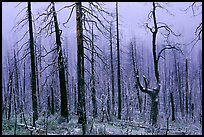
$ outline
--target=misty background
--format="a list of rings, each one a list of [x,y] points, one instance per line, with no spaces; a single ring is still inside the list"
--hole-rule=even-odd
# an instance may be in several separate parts
[[[121,48],[125,50],[125,43],[129,42],[133,37],[137,37],[136,38],[143,43],[143,45],[151,48],[151,33],[146,30],[144,26],[145,23],[148,22],[147,18],[148,14],[151,9],[151,2],[119,2],[119,24],[120,34]],[[191,9],[184,11],[189,5],[190,7],[191,2],[169,2],[163,6],[168,9],[169,13],[164,10],[159,9],[157,12],[157,17],[158,21],[166,22],[176,33],[183,35],[175,41],[185,44],[189,43],[194,37],[196,28],[200,22],[202,22],[202,15],[194,16],[193,17],[193,13]],[[19,14],[19,13],[26,5],[25,1],[18,5],[18,2],[3,2],[2,5],[2,58],[4,61],[5,54],[8,50],[13,48],[15,42],[22,37],[26,29],[25,27],[21,29],[16,32],[12,29],[26,14],[25,10]],[[63,31],[63,36],[67,36],[70,52],[75,59],[76,55],[76,44],[75,13],[74,11],[71,19],[68,24],[67,23],[68,28],[66,28],[61,24],[67,21],[70,11],[69,9],[65,9],[58,12],[58,18],[60,27]],[[38,12],[42,11],[46,8],[49,3],[45,2],[33,2],[32,7],[33,17],[35,17]],[[110,12],[115,12],[115,2],[104,2],[105,6],[104,7]],[[56,2],[56,9],[57,11],[66,5],[70,5],[70,2]],[[200,48],[202,48],[201,43],[202,42],[198,42],[196,47]],[[190,51],[191,45],[185,49]],[[44,43],[46,43],[47,39],[43,39]],[[196,48],[195,48],[195,55],[197,52]],[[36,29],[34,26],[34,31]]]

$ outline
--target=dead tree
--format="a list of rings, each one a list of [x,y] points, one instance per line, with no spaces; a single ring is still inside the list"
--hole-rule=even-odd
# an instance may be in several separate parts
[[[93,107],[93,117],[96,118],[97,116],[97,107],[96,96],[95,81],[95,74],[94,70],[95,72],[94,67],[95,62],[94,55],[94,35],[93,28],[94,30],[93,25],[92,23],[92,37],[91,52],[91,74],[92,72],[91,77],[91,92]]]
[[[79,116],[78,123],[82,124],[83,134],[85,134],[85,127],[87,122],[86,117],[85,99],[85,90],[84,73],[84,53],[83,42],[82,37],[83,39],[82,16],[82,3],[80,2],[76,2],[76,12],[77,34],[77,70],[78,88],[78,112]]]
[[[189,91],[188,84],[188,61],[186,58],[185,62],[186,60],[186,98],[185,102],[186,100],[185,104],[186,110],[186,116],[187,114],[186,118],[188,115],[188,97],[189,99],[188,95]]]
[[[118,21],[119,23],[118,19],[118,15],[119,17],[118,12],[118,2],[116,2],[116,22],[117,36],[117,55],[118,67],[117,71],[118,69],[117,73],[118,77],[118,119],[121,119],[121,108],[122,110],[121,105],[121,85],[120,78],[121,80],[120,71],[120,51],[119,46],[120,48],[119,44],[120,46],[119,41],[119,26]]]
[[[168,41],[169,35],[172,34],[175,36],[181,36],[176,34],[171,30],[171,28],[165,23],[157,22],[156,14],[156,10],[157,8],[161,8],[167,10],[166,8],[165,8],[160,4],[156,2],[153,2],[152,5],[153,8],[151,12],[149,13],[148,18],[153,18],[153,27],[150,27],[147,22],[145,26],[149,29],[152,34],[152,51],[153,55],[154,71],[155,76],[156,80],[156,86],[157,87],[153,88],[148,87],[148,83],[146,78],[143,74],[144,83],[144,87],[140,82],[138,68],[137,71],[137,82],[139,87],[142,92],[146,93],[150,96],[151,100],[151,108],[150,117],[152,125],[155,126],[157,125],[158,107],[158,95],[160,91],[161,85],[159,70],[158,62],[163,52],[164,51],[168,49],[175,49],[180,51],[181,50],[177,47],[176,46],[180,44],[173,44]],[[166,34],[164,35],[166,39],[167,45],[163,45],[165,46],[157,53],[157,45],[156,40],[158,32],[160,29],[164,29],[166,32]]]
[[[13,72],[10,67],[9,72],[9,78],[8,89],[10,93],[9,95],[8,102],[8,113],[7,120],[10,120],[11,114],[12,99],[13,93]]]
[[[59,28],[57,17],[57,15],[55,9],[54,2],[52,2],[52,8],[54,20],[55,32],[56,36],[56,40],[58,56],[58,64],[60,85],[61,101],[61,116],[68,119],[68,115],[67,100],[67,93],[66,89],[65,76],[64,63],[62,51],[60,36],[61,36],[62,32]]]
[[[113,46],[112,37],[113,39],[112,32],[112,23],[110,23],[110,37],[109,35],[110,39],[110,56],[111,60],[110,58],[111,68],[111,85],[112,89],[111,87],[112,91],[112,114],[115,115],[115,94],[114,79],[114,75],[113,60]]]
[[[44,31],[46,35],[44,36],[50,36],[54,33],[55,33],[56,47],[53,48],[44,55],[41,55],[41,57],[45,57],[51,53],[54,52],[56,53],[53,55],[56,55],[52,62],[43,68],[40,72],[41,73],[46,69],[53,65],[57,64],[57,69],[59,73],[60,95],[61,93],[61,117],[66,118],[68,122],[68,118],[69,112],[68,114],[67,99],[67,90],[66,85],[65,70],[63,54],[62,49],[62,44],[61,40],[62,30],[60,30],[57,17],[57,11],[56,13],[54,2],[51,2],[47,7],[45,11],[45,12],[40,13],[37,17],[36,20],[38,20],[41,18],[42,18],[42,22],[40,25],[39,31],[38,34],[40,34]],[[53,74],[56,70],[55,68],[51,74],[51,75],[47,76],[47,78]]]
[[[78,91],[78,106],[77,113],[79,116],[78,123],[81,123],[83,128],[83,134],[85,134],[86,117],[85,98],[85,88],[84,69],[85,71],[84,64],[84,59],[88,59],[91,62],[90,60],[85,53],[84,50],[85,49],[91,52],[93,51],[89,50],[93,48],[88,48],[84,46],[85,44],[88,46],[93,45],[92,39],[88,36],[92,36],[91,28],[91,24],[90,23],[94,24],[98,31],[104,34],[99,25],[106,29],[107,30],[104,24],[105,23],[101,21],[100,17],[107,21],[105,17],[104,18],[103,13],[108,13],[102,7],[100,3],[89,2],[89,7],[87,8],[86,6],[82,5],[82,2],[76,2],[68,6],[63,7],[62,9],[67,8],[71,8],[71,11],[66,22],[62,24],[65,26],[65,24],[69,21],[72,16],[72,14],[75,7],[76,9],[76,20],[77,40],[77,71]],[[97,57],[101,58],[100,54],[97,53],[96,48],[100,50],[95,44],[94,46],[94,53],[95,53]]]
[[[136,46],[136,43],[135,38],[134,41],[130,43],[131,45],[131,53],[133,68],[135,80],[135,85],[137,93],[138,100],[139,106],[139,110],[141,114],[142,110],[142,102],[139,92],[139,87],[138,86],[136,77],[137,75],[136,71],[137,65],[136,60],[137,62],[137,58],[134,58],[134,48],[135,45]],[[136,47],[135,47],[135,50],[135,51],[136,52]],[[135,54],[136,54],[137,57],[137,54],[138,53],[135,53]]]
[[[28,12],[29,28],[30,44],[30,48],[31,64],[31,83],[32,95],[32,99],[33,115],[33,126],[35,126],[35,122],[38,118],[37,103],[36,88],[36,73],[35,62],[34,45],[33,32],[32,21],[31,4],[32,3],[28,2]]]

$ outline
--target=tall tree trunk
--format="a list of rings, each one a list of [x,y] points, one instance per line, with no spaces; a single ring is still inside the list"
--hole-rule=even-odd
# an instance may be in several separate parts
[[[180,71],[179,62],[178,64],[178,70],[177,68],[178,73],[177,71],[178,77],[178,86],[179,100],[180,106],[181,116],[183,117],[184,116],[183,107],[182,99],[181,86],[181,80]]]
[[[156,38],[158,30],[156,18],[156,12],[155,14],[156,8],[154,1],[153,3],[153,10],[152,12],[154,24],[155,31],[151,34],[153,34],[152,37],[153,37],[152,44],[152,48],[154,63],[154,70],[157,84],[157,88],[155,92],[153,92],[151,96],[150,95],[152,102],[152,106],[151,110],[153,111],[151,111],[152,117],[152,124],[155,125],[157,124],[158,108],[158,94],[160,90],[160,77],[158,67],[158,63],[156,51],[157,51],[156,48]]]
[[[113,61],[113,54],[112,39],[112,26],[111,28],[112,24],[111,22],[110,27],[110,51],[111,61],[110,59],[111,63],[111,80],[112,94],[112,114],[115,115],[115,91],[114,88],[115,90],[114,85],[114,76]]]
[[[117,54],[118,68],[117,75],[118,73],[118,119],[121,119],[121,108],[122,110],[121,105],[121,85],[120,78],[121,80],[120,73],[120,53],[119,44],[120,46],[119,41],[119,25],[118,21],[119,23],[118,18],[118,2],[116,2],[116,22],[117,36]]]
[[[91,92],[93,107],[93,117],[96,118],[97,116],[97,107],[96,96],[95,81],[95,75],[94,70],[95,72],[94,65],[94,38],[93,27],[93,23],[92,25],[92,40],[91,47],[92,45],[91,50]]]
[[[186,58],[186,103],[185,101],[186,109],[186,114],[188,117],[188,91],[189,93],[188,89],[189,91],[188,86],[188,60]]]
[[[15,104],[16,102],[15,106],[16,104],[16,113],[20,113],[17,111],[19,111],[20,105],[20,100],[19,96],[20,98],[19,82],[20,77],[18,76],[20,76],[19,73],[17,61],[16,56],[17,56],[15,52],[15,48],[14,51],[14,67],[15,69],[14,70],[15,74],[14,72],[15,76],[14,74],[15,82],[15,92],[16,90],[15,94],[16,98],[15,97],[16,101]]]
[[[29,28],[30,44],[30,48],[31,64],[31,83],[32,95],[32,99],[33,115],[33,126],[35,126],[35,122],[38,118],[37,103],[36,88],[36,71],[35,67],[36,67],[35,63],[34,46],[33,31],[32,24],[32,19],[31,6],[31,2],[28,2],[28,14],[29,24]]]
[[[72,88],[74,96],[74,103],[73,101],[74,107],[74,113],[77,113],[77,94],[75,81],[73,75],[72,78]]]
[[[84,57],[83,40],[83,36],[82,19],[82,3],[80,2],[76,2],[76,18],[77,36],[77,70],[78,88],[78,114],[79,116],[78,123],[82,124],[82,128],[83,132],[84,135],[86,130],[85,127],[87,122],[86,120],[86,116],[85,99],[85,89],[84,72]]]
[[[41,40],[38,41],[40,41],[40,44],[38,43],[37,44],[35,47],[35,52],[36,58],[35,62],[36,60],[35,64],[36,62],[36,73],[37,71],[36,79],[37,89],[35,90],[37,90],[38,108],[39,114],[41,110],[41,109],[40,105],[41,107],[40,103],[41,105],[40,94],[40,88],[39,75],[38,76],[39,71],[38,64],[41,64],[41,62],[38,62],[38,59],[36,51],[37,51],[37,46],[40,46],[39,55],[39,60],[41,60],[41,45],[39,45],[41,44]]]
[[[164,101],[164,106],[163,104],[164,108],[165,116],[167,114],[166,101],[166,95],[167,85],[167,81],[166,83],[167,79],[167,74],[166,76],[167,72],[167,68],[166,65],[167,67],[166,63],[166,59],[164,59],[164,86],[163,95],[164,99],[163,97]],[[164,58],[166,58],[166,51],[164,51]]]
[[[13,93],[14,97],[13,95],[14,103],[14,114],[15,118],[14,127],[14,135],[16,135],[17,123],[17,107],[16,100],[17,102],[16,98],[18,90],[16,89],[12,91],[15,93]]]
[[[8,86],[9,84],[8,89],[9,91],[10,89],[10,93],[8,103],[8,118],[7,116],[8,120],[10,120],[11,114],[11,108],[12,98],[12,94],[13,86],[12,88],[13,84],[13,71],[12,73],[10,69],[9,71],[9,81]]]
[[[157,123],[158,108],[158,97],[157,96],[159,95],[155,94],[150,94],[151,102],[151,110],[150,117],[152,124],[152,125],[156,125]]]
[[[25,101],[26,96],[25,98],[26,90],[26,81],[25,77],[26,79],[25,66],[25,61],[24,59],[23,68],[23,97],[22,95],[23,101],[23,105],[24,111],[26,109],[25,107],[25,103],[26,99]]]
[[[53,14],[55,27],[56,39],[57,49],[58,57],[59,77],[60,85],[61,101],[61,116],[67,119],[68,122],[68,116],[67,99],[66,82],[65,78],[64,61],[62,52],[61,41],[60,39],[62,31],[61,33],[61,29],[60,31],[58,24],[57,15],[55,9],[54,2],[52,2],[53,6],[52,9],[53,7]]]
[[[172,121],[175,121],[175,111],[174,104],[173,93],[171,91],[170,96],[171,103],[172,111]]]
[[[110,116],[110,94],[109,81],[108,83],[108,91],[106,92],[108,92],[107,105],[107,112],[109,118]]]
[[[151,112],[150,116],[152,125],[155,126],[157,125],[158,108],[158,94],[160,91],[160,77],[158,67],[158,62],[157,55],[156,50],[157,52],[156,45],[156,38],[158,30],[156,16],[156,12],[155,14],[156,9],[155,2],[153,2],[153,7],[152,14],[154,26],[154,31],[151,30],[152,34],[152,49],[154,65],[154,72],[156,79],[156,88],[150,89],[147,87],[148,85],[146,78],[146,77],[143,76],[143,78],[145,82],[145,87],[144,87],[140,84],[138,70],[137,68],[137,80],[139,87],[141,91],[146,93],[149,94],[149,95],[151,99]]]
[[[54,94],[53,87],[51,87],[51,113],[53,116],[55,111],[54,106]]]
[[[138,84],[136,79],[137,73],[136,75],[137,62],[136,64],[137,59],[138,58],[134,59],[134,49],[133,45],[137,46],[134,44],[136,43],[133,44],[132,42],[131,45],[132,51],[131,49],[132,53],[131,51],[132,55],[131,53],[133,64],[133,68],[135,80],[135,86],[136,88],[138,101],[139,105],[139,110],[141,114],[142,110],[142,104],[139,92],[139,89]],[[136,48],[135,49],[135,53],[137,57],[137,55]]]

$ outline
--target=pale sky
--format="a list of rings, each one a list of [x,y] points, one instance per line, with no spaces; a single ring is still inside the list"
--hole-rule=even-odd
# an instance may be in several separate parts
[[[119,2],[119,13],[120,17],[119,18],[120,30],[122,37],[122,42],[126,43],[134,36],[138,37],[142,41],[151,42],[151,33],[147,33],[142,25],[147,21],[147,16],[149,12],[152,8],[151,2]],[[202,21],[202,15],[194,17],[190,9],[186,14],[183,10],[185,9],[192,3],[188,2],[169,2],[167,8],[173,15],[173,16],[160,9],[156,11],[158,21],[164,22],[170,25],[175,32],[182,33],[183,37],[179,41],[183,42],[192,39],[197,25]],[[20,14],[18,18],[16,18],[17,14],[28,4],[24,2],[17,7],[14,7],[19,3],[13,2],[2,2],[2,30],[3,44],[2,48],[3,56],[6,51],[7,47],[5,41],[9,45],[15,41],[13,34],[11,30],[14,25],[26,14],[25,11]],[[75,34],[75,23],[74,21],[75,17],[73,17],[69,24],[69,28],[64,28],[61,24],[60,28],[63,30],[63,34],[66,34],[71,37],[76,37],[72,34]],[[32,11],[35,16],[38,11],[43,10],[48,4],[43,2],[42,3],[38,2],[32,2]],[[58,19],[60,23],[66,20],[69,12],[65,10],[58,13]],[[111,11],[115,12],[115,2],[107,2],[105,7]],[[56,5],[56,10],[59,10],[62,6],[66,4],[71,4],[68,2],[58,2]],[[17,37],[21,37],[24,30],[20,32],[16,33]],[[72,15],[75,16],[75,14]]]

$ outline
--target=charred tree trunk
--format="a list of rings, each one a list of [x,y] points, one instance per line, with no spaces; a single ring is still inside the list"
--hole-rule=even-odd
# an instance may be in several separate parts
[[[175,121],[175,111],[174,104],[173,93],[171,91],[170,96],[170,98],[172,111],[172,121]]]
[[[110,116],[110,94],[109,81],[108,83],[108,92],[107,90],[108,94],[107,105],[107,112],[109,118]]]
[[[79,116],[78,123],[82,124],[82,128],[83,132],[84,135],[86,130],[85,127],[87,122],[86,120],[86,116],[85,99],[85,89],[84,72],[84,57],[83,40],[83,36],[82,19],[82,3],[80,2],[76,2],[76,17],[77,41],[77,70],[78,88],[78,114]]]
[[[32,95],[32,99],[33,115],[33,126],[35,126],[35,122],[38,118],[37,103],[36,88],[36,70],[35,59],[34,44],[33,34],[32,21],[31,5],[31,2],[28,2],[28,14],[29,24],[29,28],[30,44],[30,48],[31,64],[31,83]]]
[[[20,95],[19,92],[20,94],[19,85],[19,77],[20,79],[19,75],[20,77],[19,73],[17,61],[16,56],[17,56],[15,52],[15,48],[14,51],[14,67],[15,69],[14,70],[15,74],[14,72],[15,76],[14,74],[15,82],[15,92],[16,90],[15,95],[16,99],[15,97],[16,103],[15,101],[16,105],[15,103],[16,107],[15,110],[16,108],[16,113],[20,113],[17,111],[19,111],[20,105],[20,97],[19,99]]]
[[[157,125],[158,107],[158,94],[160,91],[160,77],[158,67],[158,60],[156,52],[157,51],[156,46],[156,39],[158,30],[156,16],[155,10],[156,12],[156,6],[154,1],[153,3],[153,7],[152,14],[154,27],[153,28],[155,29],[152,29],[147,26],[151,31],[152,33],[152,49],[154,65],[154,72],[156,79],[156,88],[151,89],[147,87],[149,86],[148,85],[146,77],[144,75],[143,77],[145,84],[144,88],[140,83],[138,70],[137,68],[137,79],[138,85],[141,91],[146,93],[150,96],[151,100],[151,112],[150,116],[152,125],[155,126]]]
[[[65,75],[64,65],[64,61],[62,52],[61,41],[60,39],[62,32],[59,28],[57,17],[57,15],[55,9],[54,2],[52,2],[53,6],[52,8],[53,12],[54,22],[56,37],[57,50],[58,56],[58,61],[59,77],[60,85],[61,101],[61,116],[67,119],[68,122],[68,115],[67,100],[67,96]]]
[[[178,70],[177,68],[178,72],[177,71],[178,75],[178,91],[179,95],[180,109],[182,117],[184,116],[183,107],[182,99],[181,86],[181,80],[180,71],[179,62],[178,64]]]
[[[13,71],[12,73],[10,69],[9,71],[9,83],[8,90],[11,90],[9,91],[10,93],[8,103],[8,115],[7,119],[10,120],[11,114],[11,108],[12,98],[12,94],[13,86],[12,88],[13,84]]]
[[[134,50],[133,43],[131,43],[131,45],[132,51],[131,49],[132,53],[131,51],[132,55],[131,53],[133,66],[133,67],[135,79],[135,86],[136,88],[138,101],[139,105],[139,110],[141,114],[142,110],[142,104],[139,92],[139,89],[136,78],[136,70],[137,66],[134,58]],[[136,52],[135,54],[137,54]]]
[[[23,101],[23,105],[24,111],[26,109],[25,107],[25,103],[26,99],[25,101],[26,88],[26,83],[25,76],[26,78],[25,67],[25,62],[24,60],[23,71],[23,97],[22,95]]]
[[[166,76],[167,72],[167,66],[166,68],[167,64],[166,66],[166,60],[164,59],[164,88],[163,93],[164,99],[163,97],[164,103],[164,111],[166,115],[167,113],[166,101],[167,103],[166,98],[167,82],[167,74]],[[167,58],[166,57],[166,53],[164,50],[164,58]]]
[[[95,75],[94,70],[95,72],[94,67],[94,38],[93,27],[93,23],[92,25],[92,40],[91,47],[92,45],[91,50],[91,92],[93,107],[93,117],[96,118],[97,116],[97,107],[96,96],[95,81]]]
[[[52,86],[51,89],[51,113],[53,116],[55,111],[54,106],[54,92]]]
[[[158,94],[149,94],[151,99],[151,109],[150,118],[153,126],[154,125],[157,123],[158,108],[158,96],[157,98]]]
[[[72,77],[72,88],[74,96],[74,113],[77,113],[77,94],[75,81],[73,75]]]
[[[118,73],[118,119],[121,119],[121,108],[122,110],[121,105],[121,84],[120,79],[121,81],[120,72],[120,53],[119,44],[120,46],[119,41],[119,28],[118,13],[118,2],[116,2],[116,22],[117,36],[117,54],[118,68],[117,75]]]
[[[186,115],[188,115],[188,91],[189,93],[188,89],[189,91],[188,86],[188,60],[186,58],[186,103],[185,101],[186,109]]]
[[[41,48],[41,37],[40,35],[39,42],[35,47],[36,62],[36,70],[37,74],[38,74],[39,74],[39,72],[40,72],[40,74],[40,76],[38,75],[37,76],[36,74],[37,89],[37,97],[38,101],[37,99],[38,103],[38,110],[40,114],[41,111],[41,95],[40,97],[41,85],[42,85],[41,82],[41,76],[42,78],[41,74],[42,73],[38,70],[40,70],[42,69],[41,62],[41,53],[42,55],[41,51],[42,53]],[[38,48],[39,51],[39,53],[37,56],[36,50],[37,52],[37,46],[39,46],[39,50]],[[39,67],[38,65],[39,63]],[[40,57],[37,57],[38,56]]]
[[[113,61],[113,54],[112,39],[112,27],[111,29],[112,24],[111,22],[110,29],[110,52],[111,60],[110,58],[111,64],[111,80],[112,94],[112,114],[115,115],[115,95],[114,80],[114,76]]]
[[[48,103],[47,110],[47,114],[50,115],[51,111],[51,105],[50,100],[50,96],[48,94],[47,101],[47,105]]]

